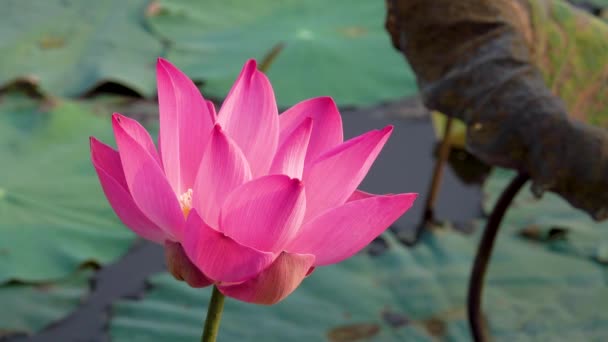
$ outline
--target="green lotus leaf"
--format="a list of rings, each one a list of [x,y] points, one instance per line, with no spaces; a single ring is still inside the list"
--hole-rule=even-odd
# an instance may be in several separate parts
[[[16,80],[25,80],[38,86],[43,93],[59,96],[78,96],[104,82],[115,82],[132,89],[140,94],[151,96],[155,94],[154,61],[162,52],[161,42],[145,28],[143,23],[147,0],[73,1],[54,0],[34,1],[7,0],[2,3],[0,14],[0,87]]]
[[[563,199],[557,195],[547,192],[540,198],[536,198],[532,193],[529,185],[523,188],[514,200],[512,206],[506,215],[501,230],[506,234],[517,234],[527,239],[541,244],[552,251],[591,259],[608,265],[608,221],[596,222],[583,212],[572,207]],[[484,210],[489,213],[502,190],[506,187],[511,178],[515,176],[515,172],[503,169],[495,169],[489,177],[483,189],[485,195]]]
[[[219,339],[230,341],[431,341],[437,340],[470,341],[465,308],[466,286],[477,239],[452,232],[427,233],[418,245],[410,249],[403,247],[386,234],[389,250],[377,257],[360,254],[340,264],[318,268],[289,298],[274,306],[256,306],[227,298]],[[605,269],[590,261],[551,253],[516,237],[504,236],[499,242],[490,268],[485,296],[486,317],[494,335],[501,340],[552,340],[558,339],[587,340],[601,340],[608,337],[608,321],[601,308],[608,303],[608,291],[605,287]],[[211,289],[193,289],[164,273],[150,279],[151,289],[141,301],[125,300],[115,305],[109,331],[114,341],[193,341],[200,334]]]
[[[82,271],[66,279],[62,279],[54,282],[39,284],[21,284],[13,283],[0,286],[0,303],[2,303],[2,310],[0,310],[0,340],[3,336],[17,334],[32,334],[64,317],[75,309],[81,302],[88,291],[88,282],[92,272],[88,271]]]
[[[256,58],[259,62],[277,43],[284,43],[284,47],[267,73],[274,87],[279,104],[284,107],[314,96],[332,96],[341,105],[354,105],[369,104],[414,94],[417,90],[414,76],[392,47],[383,27],[384,5],[383,1],[353,0],[323,1],[265,0],[261,1],[235,0],[228,1],[220,0],[201,1],[191,0],[160,0],[154,14],[147,18],[154,31],[169,42],[168,58],[193,78],[204,82],[203,91],[206,96],[223,98],[236,78],[241,67],[248,58]]]
[[[95,135],[107,141],[112,141],[110,120],[94,116],[82,106],[72,102],[59,100],[43,103],[15,95],[7,95],[0,98],[0,158],[2,162],[0,169],[0,260],[0,284],[12,279],[28,282],[38,282],[62,278],[72,273],[83,263],[106,264],[125,254],[135,236],[119,222],[104,196],[90,161],[88,136]]]

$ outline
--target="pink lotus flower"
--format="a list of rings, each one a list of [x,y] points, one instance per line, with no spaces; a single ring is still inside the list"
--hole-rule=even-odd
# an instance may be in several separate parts
[[[138,122],[118,114],[113,114],[112,123],[119,152],[91,137],[92,160],[105,194],[114,210],[123,223],[141,237],[165,245],[170,270],[177,277],[196,287],[216,284],[223,294],[243,301],[262,304],[274,304],[289,295],[314,268],[339,262],[355,254],[380,234],[413,204],[417,194],[373,195],[356,190],[390,135],[393,127],[372,131],[344,142],[341,118],[333,100],[325,96],[301,102],[279,115],[271,85],[265,75],[256,69],[255,60],[247,62],[217,115],[212,103],[204,99],[191,80],[169,62],[159,58],[157,65],[157,77],[160,112],[160,128],[157,151],[151,137]]]

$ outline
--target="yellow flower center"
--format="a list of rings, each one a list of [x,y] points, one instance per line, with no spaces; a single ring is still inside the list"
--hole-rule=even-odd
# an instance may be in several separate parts
[[[187,218],[192,206],[192,193],[193,193],[192,189],[188,189],[187,191],[178,197],[179,202],[183,213],[185,218]]]

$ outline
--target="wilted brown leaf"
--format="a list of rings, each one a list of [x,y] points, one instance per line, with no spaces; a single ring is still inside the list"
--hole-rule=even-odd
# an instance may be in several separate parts
[[[425,104],[429,108],[463,120],[467,126],[467,149],[487,163],[529,172],[533,181],[533,191],[539,195],[548,190],[558,193],[576,207],[583,209],[599,220],[608,218],[608,133],[587,123],[606,127],[608,112],[608,24],[559,0],[388,0],[387,27],[395,47],[401,50],[416,73]]]

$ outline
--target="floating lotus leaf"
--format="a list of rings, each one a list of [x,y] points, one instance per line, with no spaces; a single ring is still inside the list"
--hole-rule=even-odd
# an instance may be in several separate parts
[[[245,60],[253,57],[260,61],[278,43],[284,43],[284,47],[272,64],[268,74],[274,87],[279,104],[283,107],[292,105],[304,99],[317,96],[332,96],[341,105],[353,105],[370,104],[415,94],[417,90],[413,76],[406,65],[390,47],[390,43],[383,29],[383,4],[379,1],[357,0],[339,0],[335,1],[315,0],[305,1],[283,0],[278,1],[220,0],[201,1],[191,0],[161,0],[156,3],[148,18],[151,28],[169,42],[168,58],[193,78],[204,82],[202,89],[205,95],[222,98],[226,95]]]
[[[88,290],[90,271],[82,271],[66,279],[62,279],[54,282],[39,284],[7,284],[0,286],[0,303],[2,303],[2,310],[0,310],[0,340],[3,336],[12,335],[32,334],[53,323],[63,318],[75,309],[81,302]]]
[[[426,233],[416,247],[407,249],[385,234],[389,249],[377,258],[360,254],[342,263],[318,269],[288,298],[275,306],[258,306],[227,299],[219,339],[231,341],[397,341],[470,340],[465,310],[465,297],[469,271],[477,239],[451,232]],[[506,236],[500,240],[490,269],[485,297],[488,318],[494,336],[506,341],[526,338],[530,340],[600,340],[608,338],[608,319],[601,308],[608,303],[608,290],[605,286],[605,269],[592,261],[548,252],[514,236]],[[191,341],[199,337],[211,289],[193,289],[163,273],[150,279],[151,289],[141,301],[127,300],[115,304],[109,330],[114,341]]]
[[[133,240],[133,234],[122,227],[103,195],[89,158],[88,135],[106,136],[111,135],[110,120],[96,117],[79,105],[68,101],[59,101],[41,103],[18,95],[7,95],[0,98],[0,158],[2,162],[0,169],[0,260],[0,284],[12,279],[29,282],[41,282],[64,277],[72,273],[83,263],[103,264],[114,260],[125,253]]]
[[[532,195],[528,187],[517,195],[504,221],[503,234],[515,234],[545,247],[552,252],[567,254],[574,257],[586,258],[604,264],[608,264],[608,222],[595,222],[582,212],[571,207],[560,197],[551,193],[546,193],[539,199]],[[489,213],[502,190],[514,176],[515,172],[503,169],[495,169],[488,178],[484,186],[484,210]]]
[[[145,96],[153,96],[155,92],[154,65],[155,60],[162,52],[161,42],[145,28],[143,23],[147,0],[73,1],[53,0],[35,1],[7,0],[2,2],[2,9],[0,13],[0,88],[16,80],[24,80],[38,86],[43,93],[62,96],[78,96],[105,82],[116,82]]]

